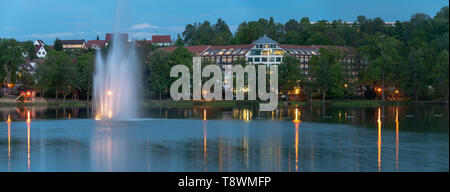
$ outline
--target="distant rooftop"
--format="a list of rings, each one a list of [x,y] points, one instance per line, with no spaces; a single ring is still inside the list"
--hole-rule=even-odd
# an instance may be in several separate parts
[[[264,35],[257,40],[252,43],[253,44],[277,44],[279,43],[270,38],[266,35]]]
[[[85,42],[85,40],[61,40],[61,43],[65,45],[75,45],[84,44]]]
[[[170,35],[153,35],[152,38],[152,43],[171,43],[171,40]]]

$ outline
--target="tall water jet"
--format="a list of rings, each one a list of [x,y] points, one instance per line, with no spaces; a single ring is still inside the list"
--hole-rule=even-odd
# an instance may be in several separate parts
[[[106,60],[102,55],[101,50],[97,50],[95,66],[94,83],[94,103],[96,111],[96,119],[123,119],[136,118],[138,105],[137,85],[139,81],[137,55],[134,46],[130,44],[124,35],[114,34],[112,44],[107,54]]]

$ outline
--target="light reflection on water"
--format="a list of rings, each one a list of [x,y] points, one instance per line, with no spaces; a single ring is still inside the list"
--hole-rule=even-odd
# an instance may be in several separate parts
[[[82,119],[90,113],[84,108],[74,109],[47,109],[33,108],[0,110],[0,115],[4,120],[0,127],[0,171],[448,171],[448,108],[442,107],[416,109],[402,106],[371,108],[327,108],[309,106],[301,107],[281,108],[273,112],[260,112],[250,109],[238,109],[224,110],[213,108],[183,109],[176,108],[150,109],[148,117],[152,120],[116,121],[95,121],[91,119]],[[442,117],[433,116],[433,113],[444,113]],[[415,118],[406,117],[414,112]],[[400,130],[400,120],[403,124]],[[55,118],[64,120],[51,120]]]

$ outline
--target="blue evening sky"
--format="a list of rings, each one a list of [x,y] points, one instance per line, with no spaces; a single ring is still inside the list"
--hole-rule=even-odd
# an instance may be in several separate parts
[[[449,4],[447,0],[378,0],[374,1],[352,0],[316,0],[312,1],[298,0],[192,0],[188,1],[174,0],[120,0],[120,31],[129,33],[133,39],[149,38],[154,34],[170,34],[174,40],[177,34],[182,33],[186,24],[208,20],[215,23],[218,17],[224,19],[230,27],[233,33],[241,22],[273,17],[276,22],[284,23],[292,18],[299,20],[303,16],[309,17],[311,21],[341,19],[345,21],[355,21],[358,15],[364,15],[368,18],[380,17],[386,21],[407,21],[413,13],[425,13],[433,17],[440,8]],[[21,41],[41,39],[51,45],[56,37],[63,39],[95,39],[98,34],[104,40],[104,33],[115,31],[117,1],[112,0],[0,0],[0,37],[16,38]]]

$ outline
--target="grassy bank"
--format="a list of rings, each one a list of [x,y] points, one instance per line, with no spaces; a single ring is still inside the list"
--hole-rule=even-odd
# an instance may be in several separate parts
[[[0,107],[5,107],[24,106],[45,106],[64,107],[85,107],[86,105],[90,106],[92,102],[86,103],[86,101],[65,101],[67,102],[59,101],[48,101],[46,102],[29,102],[25,103],[13,102],[0,102]]]

